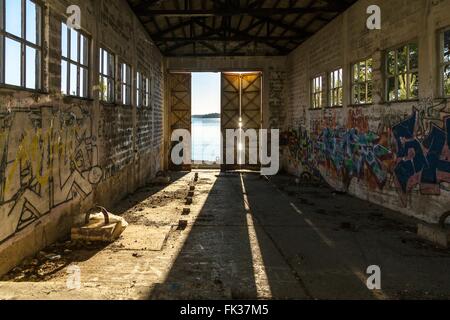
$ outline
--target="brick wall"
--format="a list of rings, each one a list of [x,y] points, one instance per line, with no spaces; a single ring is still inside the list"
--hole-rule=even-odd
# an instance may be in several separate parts
[[[448,168],[450,159],[448,147],[450,142],[442,133],[449,133],[450,127],[445,122],[450,113],[450,107],[445,99],[441,99],[439,91],[438,57],[438,39],[440,30],[450,26],[450,1],[404,0],[384,0],[372,1],[360,0],[348,10],[303,44],[288,56],[287,104],[283,111],[286,145],[283,149],[283,165],[289,172],[299,175],[305,172],[324,179],[336,189],[347,191],[361,198],[434,223],[443,212],[447,211],[450,198],[450,183]],[[384,64],[385,51],[389,48],[416,40],[419,46],[419,99],[407,102],[385,103]],[[310,95],[310,81],[315,76],[327,73],[342,66],[344,74],[344,106],[340,108],[325,108],[321,110],[311,110]],[[350,68],[351,64],[369,57],[374,58],[374,104],[356,107],[351,105],[351,81]],[[379,5],[382,11],[382,31],[366,29],[367,7],[374,4]],[[436,141],[436,137],[445,140],[444,147],[437,150],[440,164],[433,157],[436,152],[431,150],[430,139]],[[401,136],[398,124],[415,127],[413,137]],[[402,149],[406,147],[408,156],[404,157]]]
[[[125,0],[47,0],[43,6],[43,42],[42,57],[43,89],[40,93],[14,89],[0,88],[0,188],[0,275],[25,257],[33,254],[69,231],[75,217],[97,203],[111,209],[116,201],[146,183],[160,168],[162,147],[163,125],[164,83],[163,58],[129,7]],[[60,94],[61,68],[61,22],[65,20],[66,7],[73,4],[80,5],[82,30],[90,39],[90,99],[65,98]],[[151,96],[150,107],[123,106],[118,104],[106,104],[98,102],[98,53],[100,45],[116,54],[116,65],[120,60],[131,65],[133,75],[138,69],[151,80]]]

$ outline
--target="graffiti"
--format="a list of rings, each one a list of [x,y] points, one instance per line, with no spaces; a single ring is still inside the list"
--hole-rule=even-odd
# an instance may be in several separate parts
[[[364,178],[365,169],[368,168],[375,178],[381,189],[387,181],[387,176],[386,169],[383,165],[382,161],[391,157],[391,151],[379,144],[380,137],[376,134],[372,132],[364,133],[355,128],[347,130],[343,128],[333,129],[325,128],[317,139],[316,146],[315,155],[320,165],[325,166],[330,162],[338,174],[342,177],[347,188],[353,178],[361,179]]]
[[[440,184],[444,182],[450,182],[450,117],[444,117],[444,129],[433,123],[427,135],[422,140],[417,135],[419,123],[419,112],[415,109],[413,114],[408,118],[393,127],[393,132],[397,147],[397,162],[394,171],[396,182],[400,191],[402,202],[406,203],[406,194],[419,185],[421,193],[427,195],[440,195],[441,191]]]
[[[79,198],[84,199],[92,193],[93,185],[97,184],[103,179],[103,171],[98,165],[98,152],[96,144],[96,138],[92,133],[92,126],[91,115],[87,108],[75,107],[64,109],[48,107],[43,107],[35,110],[14,109],[0,114],[0,243],[13,236],[16,232],[21,231],[51,212],[51,210],[63,204]]]

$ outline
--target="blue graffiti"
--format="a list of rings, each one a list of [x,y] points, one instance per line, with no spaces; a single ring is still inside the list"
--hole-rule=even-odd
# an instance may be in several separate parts
[[[402,192],[406,193],[412,189],[415,185],[420,184],[422,192],[436,194],[440,194],[439,184],[443,182],[450,182],[450,161],[443,159],[443,153],[446,148],[450,148],[450,118],[445,119],[445,130],[433,124],[429,133],[421,142],[416,136],[416,127],[418,119],[418,113],[415,111],[412,116],[406,119],[393,127],[393,132],[397,145],[397,156],[398,162],[394,170],[394,173]]]

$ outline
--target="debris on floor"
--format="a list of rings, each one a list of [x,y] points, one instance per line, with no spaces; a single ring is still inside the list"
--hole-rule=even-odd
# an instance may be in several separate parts
[[[123,232],[127,228],[128,224],[124,218],[112,214],[102,207],[97,207],[101,211],[94,214],[88,213],[86,214],[85,225],[73,227],[71,231],[71,236],[72,240],[77,240],[107,242],[113,242],[118,239]]]

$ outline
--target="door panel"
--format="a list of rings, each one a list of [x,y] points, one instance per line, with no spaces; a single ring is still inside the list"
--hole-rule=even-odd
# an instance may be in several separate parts
[[[191,132],[191,73],[169,73],[170,103],[170,112],[169,116],[170,130],[170,138],[175,130],[184,129]],[[191,165],[186,164],[180,165],[175,165],[171,160],[172,149],[178,142],[171,142],[171,147],[169,153],[169,168],[174,171],[191,170]]]
[[[226,129],[238,130],[241,121],[243,131],[250,129],[260,130],[261,126],[261,98],[262,78],[261,73],[247,73],[243,74],[233,73],[222,73],[222,130],[224,139],[226,139]],[[224,163],[222,166],[223,171],[229,170],[246,169],[259,169],[261,165],[249,165],[249,152],[258,152],[257,146],[251,150],[247,140],[246,147],[246,153],[245,165],[231,164],[225,164],[226,158],[226,144],[224,143],[222,159]],[[234,158],[237,159],[238,154],[237,149],[238,144],[244,142],[241,136],[234,150],[227,150],[235,154]]]

